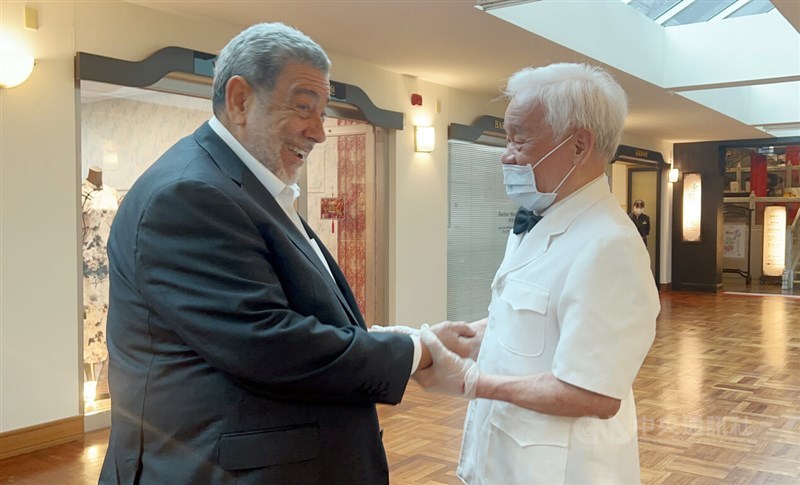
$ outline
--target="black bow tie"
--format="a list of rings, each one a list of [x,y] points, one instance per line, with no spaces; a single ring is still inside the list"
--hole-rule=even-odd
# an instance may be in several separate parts
[[[513,232],[517,235],[524,232],[528,232],[541,220],[543,216],[539,216],[528,210],[523,207],[520,207],[517,212],[515,218]]]

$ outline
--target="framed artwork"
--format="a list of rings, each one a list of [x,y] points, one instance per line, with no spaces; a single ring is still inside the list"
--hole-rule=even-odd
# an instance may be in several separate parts
[[[340,197],[322,197],[320,200],[320,206],[321,212],[320,219],[344,219],[344,198]]]
[[[740,259],[745,258],[747,249],[746,244],[746,240],[748,228],[746,223],[731,223],[723,225],[723,257]]]

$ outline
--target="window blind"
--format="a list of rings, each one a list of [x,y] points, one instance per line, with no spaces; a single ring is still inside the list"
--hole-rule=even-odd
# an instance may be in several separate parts
[[[448,201],[447,304],[448,319],[471,321],[485,317],[491,296],[490,285],[503,257],[509,232],[518,207],[509,200],[505,193],[500,158],[505,148],[494,147],[459,141],[450,141],[448,163]]]

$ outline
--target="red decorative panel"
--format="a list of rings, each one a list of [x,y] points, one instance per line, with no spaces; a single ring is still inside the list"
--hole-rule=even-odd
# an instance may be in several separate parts
[[[366,282],[367,274],[366,257],[367,253],[366,242],[366,135],[348,135],[338,137],[338,197],[344,200],[343,213],[338,225],[338,261],[353,291],[360,310],[363,314],[366,309]]]

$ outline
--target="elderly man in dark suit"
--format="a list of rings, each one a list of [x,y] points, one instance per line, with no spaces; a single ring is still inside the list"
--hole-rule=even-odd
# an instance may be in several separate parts
[[[417,337],[393,333],[369,333],[342,272],[322,243],[293,209],[299,170],[314,145],[325,139],[322,123],[329,95],[329,58],[308,36],[281,24],[259,24],[244,30],[223,49],[216,61],[213,98],[214,117],[191,135],[179,141],[148,169],[128,192],[114,223],[109,244],[111,289],[108,331],[112,408],[112,431],[100,483],[248,483],[357,484],[388,483],[388,470],[374,403],[399,403],[411,373],[430,364],[430,356]],[[455,324],[440,326],[442,335],[459,327]]]

